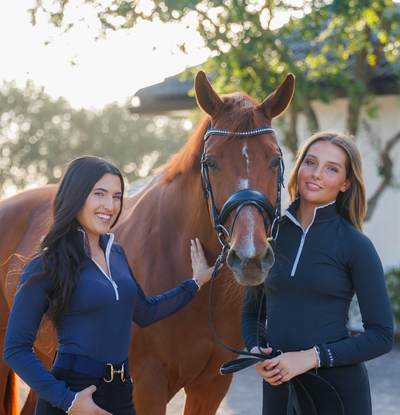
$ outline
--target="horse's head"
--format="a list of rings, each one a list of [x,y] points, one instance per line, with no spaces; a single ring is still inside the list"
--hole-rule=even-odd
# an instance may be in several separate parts
[[[264,127],[271,127],[271,120],[285,111],[291,100],[294,90],[294,76],[290,73],[280,86],[260,104],[245,94],[237,93],[220,96],[213,90],[204,72],[200,71],[197,75],[195,81],[196,98],[199,106],[211,119],[212,134],[207,138],[203,163],[211,190],[208,202],[212,211],[214,202],[216,210],[214,217],[222,218],[224,227],[230,233],[231,243],[227,261],[228,267],[232,270],[237,281],[243,285],[258,285],[265,281],[274,262],[274,254],[267,237],[274,219],[274,210],[277,203],[278,175],[281,159],[280,149],[272,130]],[[253,195],[248,192],[239,192],[236,203],[225,203],[232,195],[243,189],[254,189]],[[254,131],[254,135],[227,134],[227,131],[234,133],[246,131]],[[256,203],[241,203],[248,198]],[[272,206],[268,209],[269,201]],[[226,130],[220,132],[215,130]]]

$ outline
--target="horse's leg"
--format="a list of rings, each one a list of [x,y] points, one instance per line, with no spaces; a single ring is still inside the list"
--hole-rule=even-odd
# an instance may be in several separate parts
[[[217,374],[210,382],[210,379],[205,380],[201,383],[201,379],[196,379],[196,385],[190,385],[185,387],[186,397],[184,411],[184,415],[215,415],[219,406],[229,389],[233,376],[234,375],[221,375]]]
[[[18,389],[17,378],[14,372],[4,363],[2,358],[0,358],[0,415],[18,415],[18,402],[19,398]],[[0,353],[3,357],[5,335],[8,322],[9,310],[2,290],[0,293]]]
[[[146,362],[146,364],[142,368],[138,367],[132,376],[134,385],[133,394],[133,400],[136,412],[137,415],[165,415],[167,404],[176,392],[176,391],[171,393],[168,380],[168,373],[165,373],[160,367],[160,362],[154,362],[154,364]]]
[[[0,397],[1,401],[0,408],[0,415],[18,415],[19,411],[18,398],[19,398],[18,391],[17,378],[14,372],[12,371],[2,362],[0,365]]]

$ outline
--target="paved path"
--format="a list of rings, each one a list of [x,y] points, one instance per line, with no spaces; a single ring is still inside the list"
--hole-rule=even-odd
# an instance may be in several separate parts
[[[366,363],[370,379],[372,397],[373,411],[374,415],[400,415],[400,343],[397,343],[392,351],[388,354],[373,360]],[[261,383],[257,374],[253,368],[249,368],[235,374],[233,381],[227,395],[221,404],[219,409],[217,415],[261,415]],[[181,415],[184,401],[184,394],[182,390],[170,403],[167,410],[167,415]]]

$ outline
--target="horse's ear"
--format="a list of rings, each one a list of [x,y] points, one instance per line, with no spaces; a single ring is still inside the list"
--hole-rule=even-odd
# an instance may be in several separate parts
[[[213,89],[211,85],[206,76],[205,72],[201,70],[197,73],[194,84],[197,103],[202,110],[211,117],[215,117],[219,113],[223,106],[223,102],[218,95]]]
[[[295,86],[295,78],[293,74],[289,73],[284,80],[277,90],[270,94],[259,106],[259,107],[268,119],[271,120],[281,114],[286,110],[290,103],[294,92]]]

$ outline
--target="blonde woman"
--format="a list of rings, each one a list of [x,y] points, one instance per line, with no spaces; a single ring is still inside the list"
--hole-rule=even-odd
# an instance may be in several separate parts
[[[340,397],[346,414],[371,414],[371,401],[368,375],[363,362],[389,352],[393,343],[393,319],[381,262],[371,241],[363,233],[363,218],[367,209],[361,159],[358,149],[352,139],[344,134],[326,131],[314,135],[304,142],[298,153],[288,187],[291,203],[285,212],[274,249],[276,257],[275,264],[264,288],[265,296],[262,304],[261,323],[257,324],[262,291],[253,287],[246,288],[242,320],[242,336],[249,351],[257,351],[258,345],[266,353],[276,356],[254,365],[263,380],[263,415],[285,414],[288,401],[288,381],[295,377],[304,385],[307,392],[295,381],[294,384],[303,414],[313,413],[309,403],[311,398],[319,415],[336,415],[342,413],[336,394],[325,383],[303,373],[311,370],[330,383]],[[347,326],[349,305],[356,292],[363,320],[364,331],[352,337]],[[260,338],[257,342],[257,325]]]

